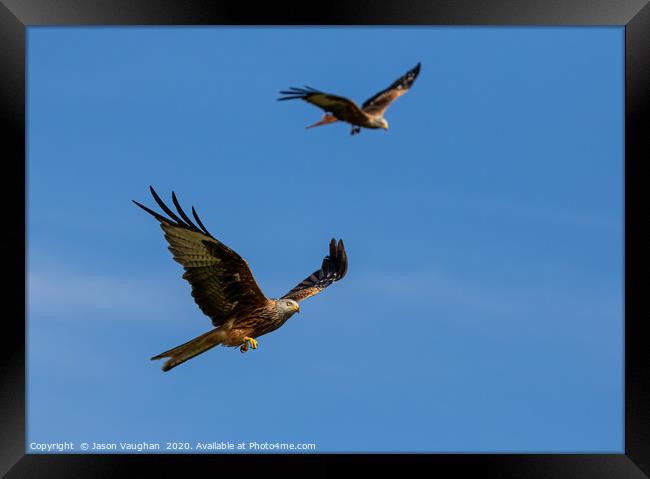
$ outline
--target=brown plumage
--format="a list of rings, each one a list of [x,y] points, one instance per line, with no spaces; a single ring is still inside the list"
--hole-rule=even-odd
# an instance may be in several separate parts
[[[351,100],[347,98],[326,93],[307,86],[303,88],[292,87],[288,90],[279,92],[285,97],[278,98],[279,101],[295,99],[302,99],[326,111],[325,116],[318,122],[306,128],[310,128],[335,122],[339,120],[352,124],[351,134],[355,135],[361,131],[361,127],[376,129],[380,128],[388,130],[388,123],[384,117],[385,111],[393,101],[408,91],[419,74],[420,70],[420,62],[415,67],[394,82],[387,88],[381,91],[365,101],[361,107]]]
[[[247,351],[249,342],[254,349],[258,346],[255,338],[279,328],[295,313],[299,311],[299,302],[318,293],[334,282],[343,278],[347,271],[347,257],[342,240],[331,240],[329,254],[324,258],[321,268],[313,273],[280,299],[268,299],[260,289],[246,261],[237,253],[211,235],[202,223],[193,206],[191,211],[196,224],[186,215],[172,191],[172,200],[178,214],[174,213],[160,198],[151,186],[151,194],[156,202],[167,215],[166,217],[135,201],[133,202],[156,218],[160,223],[174,260],[181,264],[185,270],[183,276],[191,285],[193,298],[203,313],[211,318],[214,329],[181,345],[155,356],[151,359],[169,358],[162,367],[164,372],[220,344],[231,347],[239,346],[242,352]]]

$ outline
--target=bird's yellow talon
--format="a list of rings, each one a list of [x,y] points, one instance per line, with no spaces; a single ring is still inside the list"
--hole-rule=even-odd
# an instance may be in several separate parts
[[[258,345],[258,342],[254,339],[249,337],[245,337],[244,340],[244,345],[248,341],[253,349],[257,349]]]

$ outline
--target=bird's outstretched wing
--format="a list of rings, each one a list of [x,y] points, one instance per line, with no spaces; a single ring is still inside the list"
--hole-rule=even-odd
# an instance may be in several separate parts
[[[417,77],[420,71],[420,62],[415,67],[410,70],[404,75],[394,82],[387,88],[378,93],[364,102],[361,108],[365,112],[370,115],[383,116],[384,112],[393,101],[408,91]]]
[[[210,317],[215,326],[220,326],[236,307],[256,307],[264,305],[268,300],[258,286],[246,261],[234,251],[216,239],[209,233],[192,206],[192,214],[198,226],[194,224],[182,209],[173,191],[172,200],[179,216],[174,213],[160,198],[152,187],[150,187],[152,196],[160,207],[169,217],[164,216],[133,200],[133,202],[156,218],[160,223],[174,260],[181,264],[185,270],[183,277],[191,283],[193,297],[203,313]]]
[[[288,90],[279,92],[285,97],[278,98],[278,101],[297,99],[301,99],[331,113],[340,120],[355,123],[360,123],[368,118],[361,109],[353,101],[343,97],[330,94],[306,86],[304,89],[292,87]]]
[[[329,255],[324,258],[321,268],[313,273],[281,298],[284,299],[290,299],[299,302],[317,294],[333,283],[341,279],[346,275],[348,267],[347,257],[344,246],[343,241],[339,240],[337,245],[335,239],[332,239],[329,248],[330,250]]]

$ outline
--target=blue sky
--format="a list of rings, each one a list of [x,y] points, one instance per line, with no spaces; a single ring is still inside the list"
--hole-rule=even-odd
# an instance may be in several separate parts
[[[623,452],[623,28],[30,28],[28,37],[28,442],[132,442],[205,441],[314,443],[321,452]],[[260,340],[260,348],[243,355],[236,349],[216,348],[165,374],[150,357],[207,331],[212,325],[194,304],[180,266],[172,260],[157,222],[131,203],[132,198],[151,206],[150,184],[167,200],[173,188],[184,205],[195,206],[210,232],[246,258],[266,295],[279,297],[319,266],[331,236],[344,238],[350,261],[348,277],[302,305],[302,313]],[[411,91],[388,109],[389,132],[365,130],[353,138],[343,123],[305,131],[322,113],[304,102],[276,102],[278,90],[305,84],[362,102],[421,61],[422,71]]]

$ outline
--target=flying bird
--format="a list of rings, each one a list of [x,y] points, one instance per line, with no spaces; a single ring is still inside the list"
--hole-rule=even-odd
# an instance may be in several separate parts
[[[183,344],[155,356],[151,360],[168,358],[161,368],[166,371],[220,344],[231,347],[239,346],[242,353],[248,351],[249,345],[255,350],[258,346],[257,338],[281,327],[291,316],[300,311],[300,302],[317,294],[346,275],[348,264],[343,241],[332,239],[329,245],[329,254],[323,259],[321,267],[279,299],[267,298],[258,286],[246,261],[237,253],[211,235],[205,227],[193,207],[191,211],[196,224],[188,217],[181,207],[173,191],[172,200],[178,214],[174,213],[160,198],[151,186],[151,195],[167,217],[133,200],[135,204],[156,218],[160,223],[174,260],[181,264],[186,272],[181,276],[191,284],[193,298],[203,313],[209,316],[215,328]]]
[[[278,98],[278,101],[301,99],[321,108],[327,112],[319,122],[306,127],[307,129],[340,121],[352,124],[351,135],[360,133],[361,127],[388,130],[388,123],[384,116],[385,111],[391,103],[409,90],[420,72],[420,62],[417,65],[386,88],[365,101],[360,108],[354,101],[347,98],[326,93],[307,86],[303,88],[290,87],[289,90],[279,92],[285,96]]]

